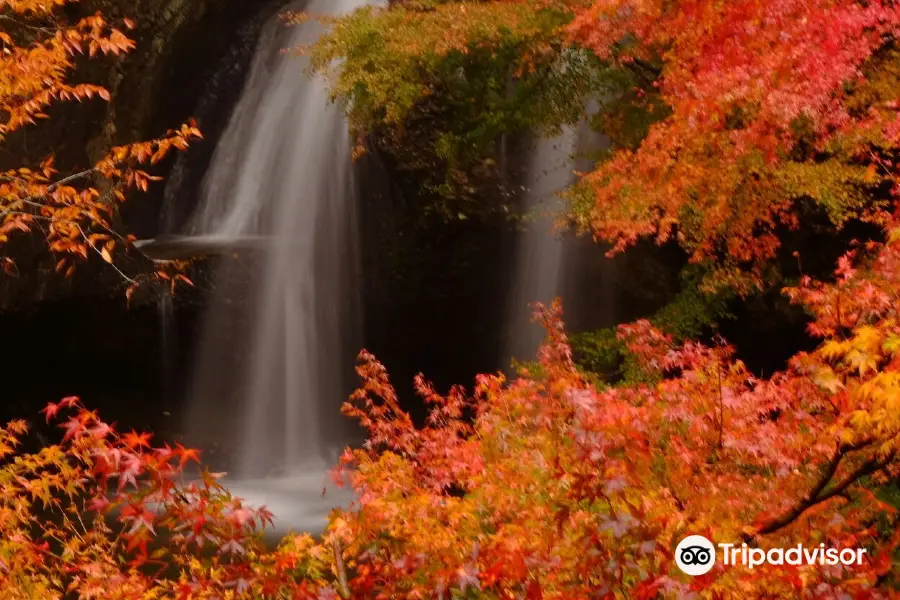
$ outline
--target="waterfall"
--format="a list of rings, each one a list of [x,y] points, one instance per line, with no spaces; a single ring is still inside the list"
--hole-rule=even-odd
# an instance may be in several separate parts
[[[262,493],[273,511],[272,496],[285,497],[285,506],[301,504],[321,494],[324,470],[348,441],[339,407],[347,395],[356,345],[351,337],[358,328],[358,304],[354,290],[356,271],[355,190],[347,124],[340,107],[330,103],[326,80],[305,76],[306,59],[284,54],[283,49],[313,42],[322,30],[315,20],[287,28],[278,16],[263,30],[243,93],[217,146],[203,184],[199,205],[183,234],[197,240],[245,250],[252,239],[250,252],[223,252],[213,278],[215,282],[198,350],[187,436],[192,443],[222,448],[235,493],[251,498]],[[370,3],[363,0],[312,0],[299,8],[315,14],[342,14]],[[298,485],[308,492],[312,481],[313,495],[297,497]]]
[[[177,347],[174,298],[168,287],[164,285],[157,298],[158,322],[160,334],[160,353],[163,381],[163,389],[166,394],[170,393],[174,372],[174,367],[172,359]]]
[[[531,304],[535,302],[549,303],[560,294],[566,243],[561,232],[557,231],[555,222],[563,208],[563,201],[559,194],[575,181],[573,156],[578,142],[578,128],[565,126],[557,137],[538,139],[528,161],[523,202],[526,219],[525,227],[517,239],[509,322],[509,335],[505,356],[527,361],[534,357],[544,334],[540,326],[531,322],[533,311]]]

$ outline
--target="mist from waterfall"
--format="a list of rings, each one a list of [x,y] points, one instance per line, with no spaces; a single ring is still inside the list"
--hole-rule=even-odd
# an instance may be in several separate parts
[[[340,106],[330,103],[326,80],[303,73],[309,61],[286,53],[282,50],[313,42],[322,30],[315,20],[287,28],[279,15],[264,27],[243,94],[217,147],[203,184],[201,202],[183,234],[197,240],[214,241],[224,247],[253,248],[248,252],[225,252],[220,260],[197,354],[187,437],[196,444],[223,446],[231,479],[246,482],[234,491],[251,499],[269,485],[268,505],[280,493],[294,509],[305,502],[288,478],[308,489],[309,474],[322,473],[349,440],[339,406],[349,390],[359,312],[354,283],[357,277],[355,190],[347,124]],[[370,3],[363,0],[313,0],[291,7],[317,14],[342,14]],[[314,495],[322,492],[322,478],[315,474]]]
[[[531,305],[535,302],[549,303],[560,293],[565,253],[565,239],[555,224],[564,207],[560,193],[575,181],[574,155],[578,142],[578,128],[566,127],[554,138],[538,138],[528,161],[523,202],[525,221],[516,241],[515,267],[508,319],[509,336],[504,356],[525,360],[532,359],[545,333],[538,324],[532,323],[533,309]]]

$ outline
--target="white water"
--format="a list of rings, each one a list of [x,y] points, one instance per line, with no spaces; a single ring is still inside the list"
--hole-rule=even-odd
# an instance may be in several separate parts
[[[306,76],[307,60],[284,54],[281,50],[314,41],[321,28],[315,21],[287,29],[277,17],[263,31],[243,94],[218,145],[204,183],[201,202],[186,232],[197,240],[214,240],[224,246],[240,247],[242,240],[252,239],[258,250],[250,256],[226,257],[220,266],[199,350],[192,399],[189,439],[219,444],[229,458],[230,488],[257,503],[292,504],[284,499],[292,493],[297,505],[276,517],[292,527],[310,528],[310,519],[322,521],[334,498],[322,499],[325,472],[348,441],[339,408],[346,395],[347,373],[352,373],[357,307],[353,286],[356,276],[355,194],[346,121],[339,106],[330,104],[325,80]],[[364,0],[313,0],[297,7],[318,14],[341,14],[369,3]]]
[[[565,253],[565,241],[555,222],[565,206],[559,194],[575,181],[574,155],[578,141],[578,130],[573,127],[566,127],[555,138],[539,138],[531,154],[526,175],[526,188],[523,206],[526,216],[524,230],[519,233],[516,246],[515,269],[509,311],[508,330],[510,334],[505,355],[522,360],[532,360],[545,333],[540,325],[532,322],[533,310],[531,304],[535,302],[549,303],[560,294]]]

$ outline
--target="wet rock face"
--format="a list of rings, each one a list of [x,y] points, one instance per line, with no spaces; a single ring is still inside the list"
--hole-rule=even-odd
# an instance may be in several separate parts
[[[141,0],[133,4],[122,0],[93,0],[105,14],[126,16],[130,14],[137,24],[134,34],[138,48],[106,76],[114,98],[88,147],[89,158],[94,159],[110,145],[155,137],[191,118],[196,118],[206,139],[191,149],[189,169],[202,174],[229,113],[240,92],[262,23],[284,5],[284,0]],[[138,237],[153,237],[158,231],[166,184],[158,184],[149,194],[136,198],[123,207],[123,220]],[[175,158],[160,166],[160,175],[170,176]],[[185,189],[186,198],[176,198],[190,206],[193,194]]]
[[[272,1],[267,0],[91,0],[81,4],[81,12],[88,14],[98,10],[111,19],[130,17],[136,22],[136,28],[131,34],[137,44],[136,50],[105,73],[106,83],[115,99],[109,106],[102,129],[118,143],[158,135],[177,120],[190,114],[205,91],[209,74],[235,43],[238,32]],[[253,40],[248,40],[248,52],[252,53]]]

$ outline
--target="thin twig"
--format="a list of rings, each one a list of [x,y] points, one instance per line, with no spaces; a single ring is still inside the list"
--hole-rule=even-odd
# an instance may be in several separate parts
[[[78,229],[88,246],[102,258],[106,262],[115,269],[122,278],[131,284],[135,283],[135,280],[127,275],[115,265],[113,260],[107,261],[100,250],[99,250],[93,245],[84,231],[78,223],[72,223]]]

